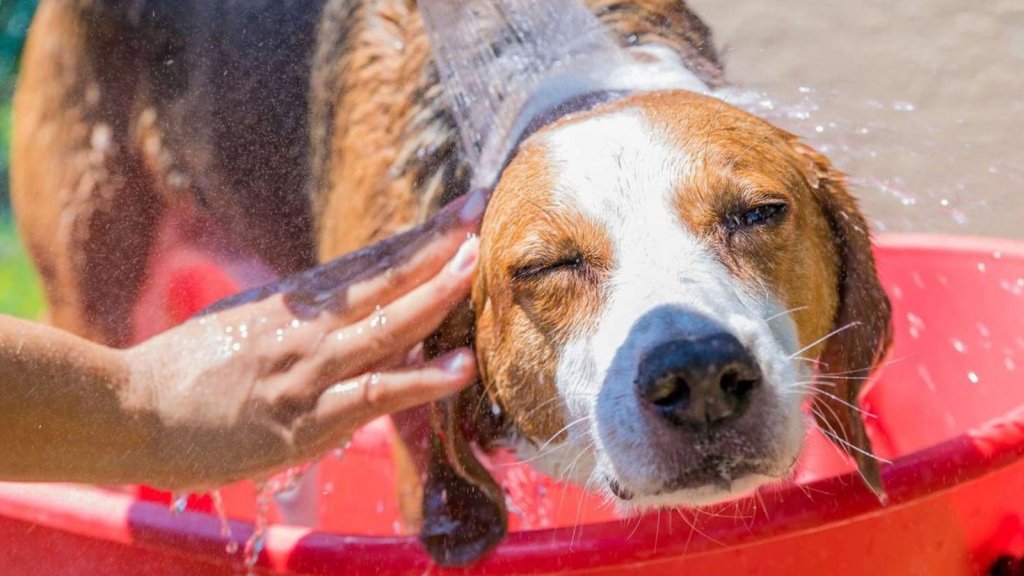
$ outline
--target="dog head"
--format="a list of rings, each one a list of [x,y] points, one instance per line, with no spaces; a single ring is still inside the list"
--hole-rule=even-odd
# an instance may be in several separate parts
[[[867,227],[840,175],[821,156],[789,134],[720,100],[681,91],[641,94],[565,118],[537,132],[521,145],[495,189],[483,225],[481,262],[473,293],[477,350],[483,386],[504,415],[509,444],[543,472],[593,487],[628,509],[709,504],[738,497],[792,472],[806,428],[800,404],[811,395],[816,361],[833,373],[867,370],[881,358],[889,342],[889,304],[875,273]],[[855,405],[859,379],[843,379],[814,398],[814,408],[823,431],[851,450],[869,484],[878,488],[878,474]],[[500,494],[477,472],[469,473],[472,495],[498,510]],[[475,471],[471,451],[447,451],[456,468]],[[477,542],[488,532],[475,530]]]

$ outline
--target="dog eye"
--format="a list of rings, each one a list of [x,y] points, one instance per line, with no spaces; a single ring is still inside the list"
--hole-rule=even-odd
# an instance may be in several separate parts
[[[778,221],[785,213],[788,208],[787,204],[780,202],[753,207],[741,212],[734,213],[728,216],[726,222],[727,228],[731,231],[747,228],[772,224]]]
[[[527,280],[536,278],[560,271],[577,269],[583,266],[583,258],[577,254],[573,256],[550,263],[549,262],[527,265],[516,269],[513,273],[513,279],[518,280]]]

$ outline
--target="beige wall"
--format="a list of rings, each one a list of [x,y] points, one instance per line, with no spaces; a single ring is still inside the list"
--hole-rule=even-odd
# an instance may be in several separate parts
[[[964,232],[1024,238],[1024,0],[689,0],[689,4],[708,22],[724,55],[729,77],[735,83],[764,92],[782,123],[827,150],[835,162],[859,181],[858,193],[873,218],[887,230]],[[810,117],[802,118],[777,112],[789,103]]]

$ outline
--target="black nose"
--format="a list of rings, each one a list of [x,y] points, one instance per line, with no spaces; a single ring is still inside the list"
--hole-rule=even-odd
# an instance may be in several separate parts
[[[660,345],[648,352],[640,362],[637,381],[637,390],[641,401],[674,425],[695,428],[704,428],[738,418],[748,407],[752,393],[760,385],[761,373],[756,361],[741,343],[731,334],[720,332],[697,338],[671,341]]]

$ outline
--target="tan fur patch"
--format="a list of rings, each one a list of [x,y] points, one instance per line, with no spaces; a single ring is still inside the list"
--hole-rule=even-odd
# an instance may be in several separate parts
[[[635,104],[691,158],[694,168],[677,191],[675,206],[680,218],[715,253],[735,277],[756,291],[767,292],[778,298],[785,309],[799,309],[791,312],[802,347],[832,331],[838,303],[839,272],[834,259],[832,231],[804,171],[808,161],[791,145],[788,134],[747,113],[715,99],[685,92],[669,92],[636,97],[623,105]],[[786,215],[775,225],[730,231],[726,223],[730,215],[741,215],[750,208],[774,202],[786,203]],[[821,350],[821,344],[807,351],[808,357],[815,357]]]
[[[481,267],[473,293],[477,322],[477,347],[482,374],[488,389],[527,437],[543,442],[564,432],[565,415],[554,383],[560,348],[573,337],[594,326],[604,299],[601,286],[611,264],[611,242],[604,230],[571,206],[557,205],[551,193],[554,181],[545,151],[537,145],[527,145],[512,163],[495,192],[483,226]]]
[[[321,260],[333,258],[391,235],[423,219],[417,201],[415,173],[395,171],[402,141],[416,111],[417,102],[414,94],[418,84],[409,79],[424,76],[429,51],[419,12],[409,3],[396,0],[379,2],[364,6],[360,28],[354,32],[353,46],[349,55],[349,71],[336,98],[329,180],[330,190],[322,209],[319,248]]]

